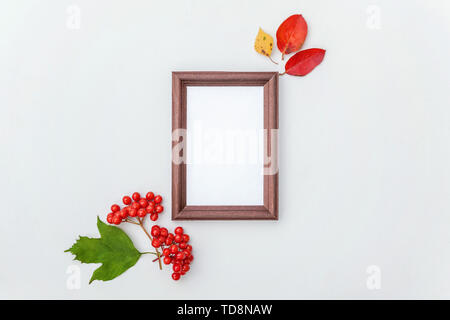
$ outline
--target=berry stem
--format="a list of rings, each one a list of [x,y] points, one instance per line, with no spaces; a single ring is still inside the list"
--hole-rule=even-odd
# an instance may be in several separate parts
[[[156,262],[159,258],[156,258],[152,260],[152,262]],[[162,254],[161,256],[163,256]]]
[[[157,255],[156,252],[139,252],[142,254],[150,254]],[[154,260],[155,261],[158,259]]]
[[[128,218],[124,221],[126,222],[138,225],[140,224],[134,221],[128,219]]]
[[[148,237],[152,243],[153,240],[151,236],[145,228],[142,222],[142,220],[138,218],[139,224],[142,229]],[[157,257],[158,257],[160,270],[162,270],[162,265],[160,257],[161,257],[159,252],[158,248],[155,248]]]

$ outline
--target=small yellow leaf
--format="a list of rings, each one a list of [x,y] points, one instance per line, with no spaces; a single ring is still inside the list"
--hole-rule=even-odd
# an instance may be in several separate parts
[[[265,32],[260,28],[255,41],[254,47],[256,51],[257,52],[268,57],[270,57],[272,51],[273,45],[273,40],[272,36],[271,36]]]

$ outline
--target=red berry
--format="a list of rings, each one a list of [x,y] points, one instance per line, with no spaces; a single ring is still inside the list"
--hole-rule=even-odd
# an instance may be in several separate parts
[[[176,272],[172,274],[173,281],[174,280],[176,281],[179,280],[181,275],[179,274],[181,273],[176,273]]]
[[[154,213],[150,215],[150,219],[153,221],[156,221],[158,218],[158,214],[156,213]]]
[[[187,243],[190,239],[189,235],[185,234],[182,235],[183,242],[186,242]]]
[[[169,256],[165,256],[163,260],[164,264],[168,265],[169,264],[173,261],[172,260]]]
[[[164,209],[162,205],[157,205],[155,208],[156,213],[160,213],[163,212]]]
[[[122,219],[120,217],[116,216],[114,216],[112,220],[113,224],[118,225],[121,223]]]
[[[156,229],[159,230],[160,230],[160,227],[157,225],[153,225],[151,229],[152,230]]]
[[[134,192],[136,193],[133,193],[132,198],[134,201],[139,201],[140,199],[140,194],[138,192]]]
[[[188,257],[187,257],[183,260],[183,264],[187,264],[186,265],[190,264],[190,261]]]
[[[167,228],[164,228],[164,227],[160,229],[160,232],[162,236],[166,237],[168,236],[168,232]]]
[[[146,216],[147,213],[145,209],[144,208],[140,208],[137,212],[137,215],[142,218]]]
[[[181,275],[185,275],[187,273],[185,271],[181,271],[180,274]]]
[[[187,245],[186,247],[186,251],[187,250],[191,252],[192,250],[192,246],[191,245]]]
[[[152,192],[148,192],[146,195],[146,199],[150,201],[151,200],[154,198],[154,193]]]
[[[158,195],[154,198],[154,202],[158,204],[159,203],[161,203],[163,199],[162,198],[160,195]]]
[[[194,256],[191,254],[189,257],[189,261],[192,262],[194,260]]]
[[[128,215],[131,217],[136,217],[137,215],[137,210],[133,208],[129,208],[128,211]]]
[[[182,267],[182,271],[187,272],[191,269],[190,268],[189,265],[183,265]]]
[[[146,210],[146,212],[150,214],[154,213],[153,207],[148,206],[145,210]]]
[[[160,229],[158,228],[152,228],[151,231],[151,235],[154,237],[158,237],[160,234]]]
[[[125,208],[120,211],[121,215],[122,220],[123,219],[126,219],[128,215],[128,210],[129,209]]]
[[[163,255],[165,256],[169,256],[170,254],[170,249],[169,248],[165,248],[163,251]]]
[[[112,212],[108,214],[107,217],[107,222],[111,224],[113,223],[113,219],[114,215]]]
[[[176,259],[178,260],[182,260],[186,257],[185,256],[184,252],[178,252],[176,255]]]
[[[122,200],[125,205],[130,205],[132,201],[130,197],[128,196],[124,196]]]
[[[182,249],[186,249],[187,248],[187,244],[184,242],[183,242],[179,244],[179,248]]]
[[[179,272],[181,269],[181,265],[177,263],[173,265],[173,271],[175,272]]]
[[[182,227],[177,227],[175,230],[175,234],[177,234],[182,235],[184,231]]]
[[[114,212],[116,212],[120,210],[120,206],[116,204],[113,204],[111,207],[111,211]]]
[[[182,238],[183,239],[181,235],[177,234],[174,239],[174,241],[178,243],[182,242]]]
[[[137,210],[140,209],[141,206],[140,206],[139,202],[133,202],[131,206],[132,208]]]
[[[152,244],[152,246],[156,248],[160,247],[161,244],[159,240],[157,239],[153,239]]]
[[[171,245],[170,250],[172,254],[174,254],[178,252],[178,246],[174,245]]]
[[[139,200],[139,203],[141,207],[146,208],[148,205],[148,201],[145,199],[143,198]]]
[[[165,242],[165,244],[169,246],[170,245],[174,242],[173,241],[171,238],[166,237]]]
[[[183,251],[185,255],[185,257],[189,257],[191,255],[191,251],[190,251],[186,249],[184,250]]]
[[[158,239],[161,243],[162,245],[164,243],[166,238],[160,235],[158,238]]]
[[[175,237],[173,233],[169,233],[168,235],[168,239],[169,238],[173,240]]]

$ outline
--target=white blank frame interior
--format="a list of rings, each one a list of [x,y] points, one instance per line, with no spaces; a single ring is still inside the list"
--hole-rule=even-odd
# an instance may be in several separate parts
[[[263,205],[264,199],[263,188],[264,182],[263,167],[264,91],[262,86],[188,86],[186,100],[188,110],[186,119],[188,152],[186,154],[186,205]]]

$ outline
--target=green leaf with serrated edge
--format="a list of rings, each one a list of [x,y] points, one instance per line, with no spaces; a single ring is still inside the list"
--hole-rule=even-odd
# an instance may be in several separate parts
[[[97,217],[97,225],[101,238],[90,238],[81,236],[73,245],[74,246],[64,252],[70,252],[75,255],[74,259],[84,263],[103,263],[100,267],[95,270],[89,282],[90,283],[95,280],[109,281],[115,278],[137,263],[141,254],[134,246],[131,240],[124,231],[117,227],[108,225],[104,223]]]

